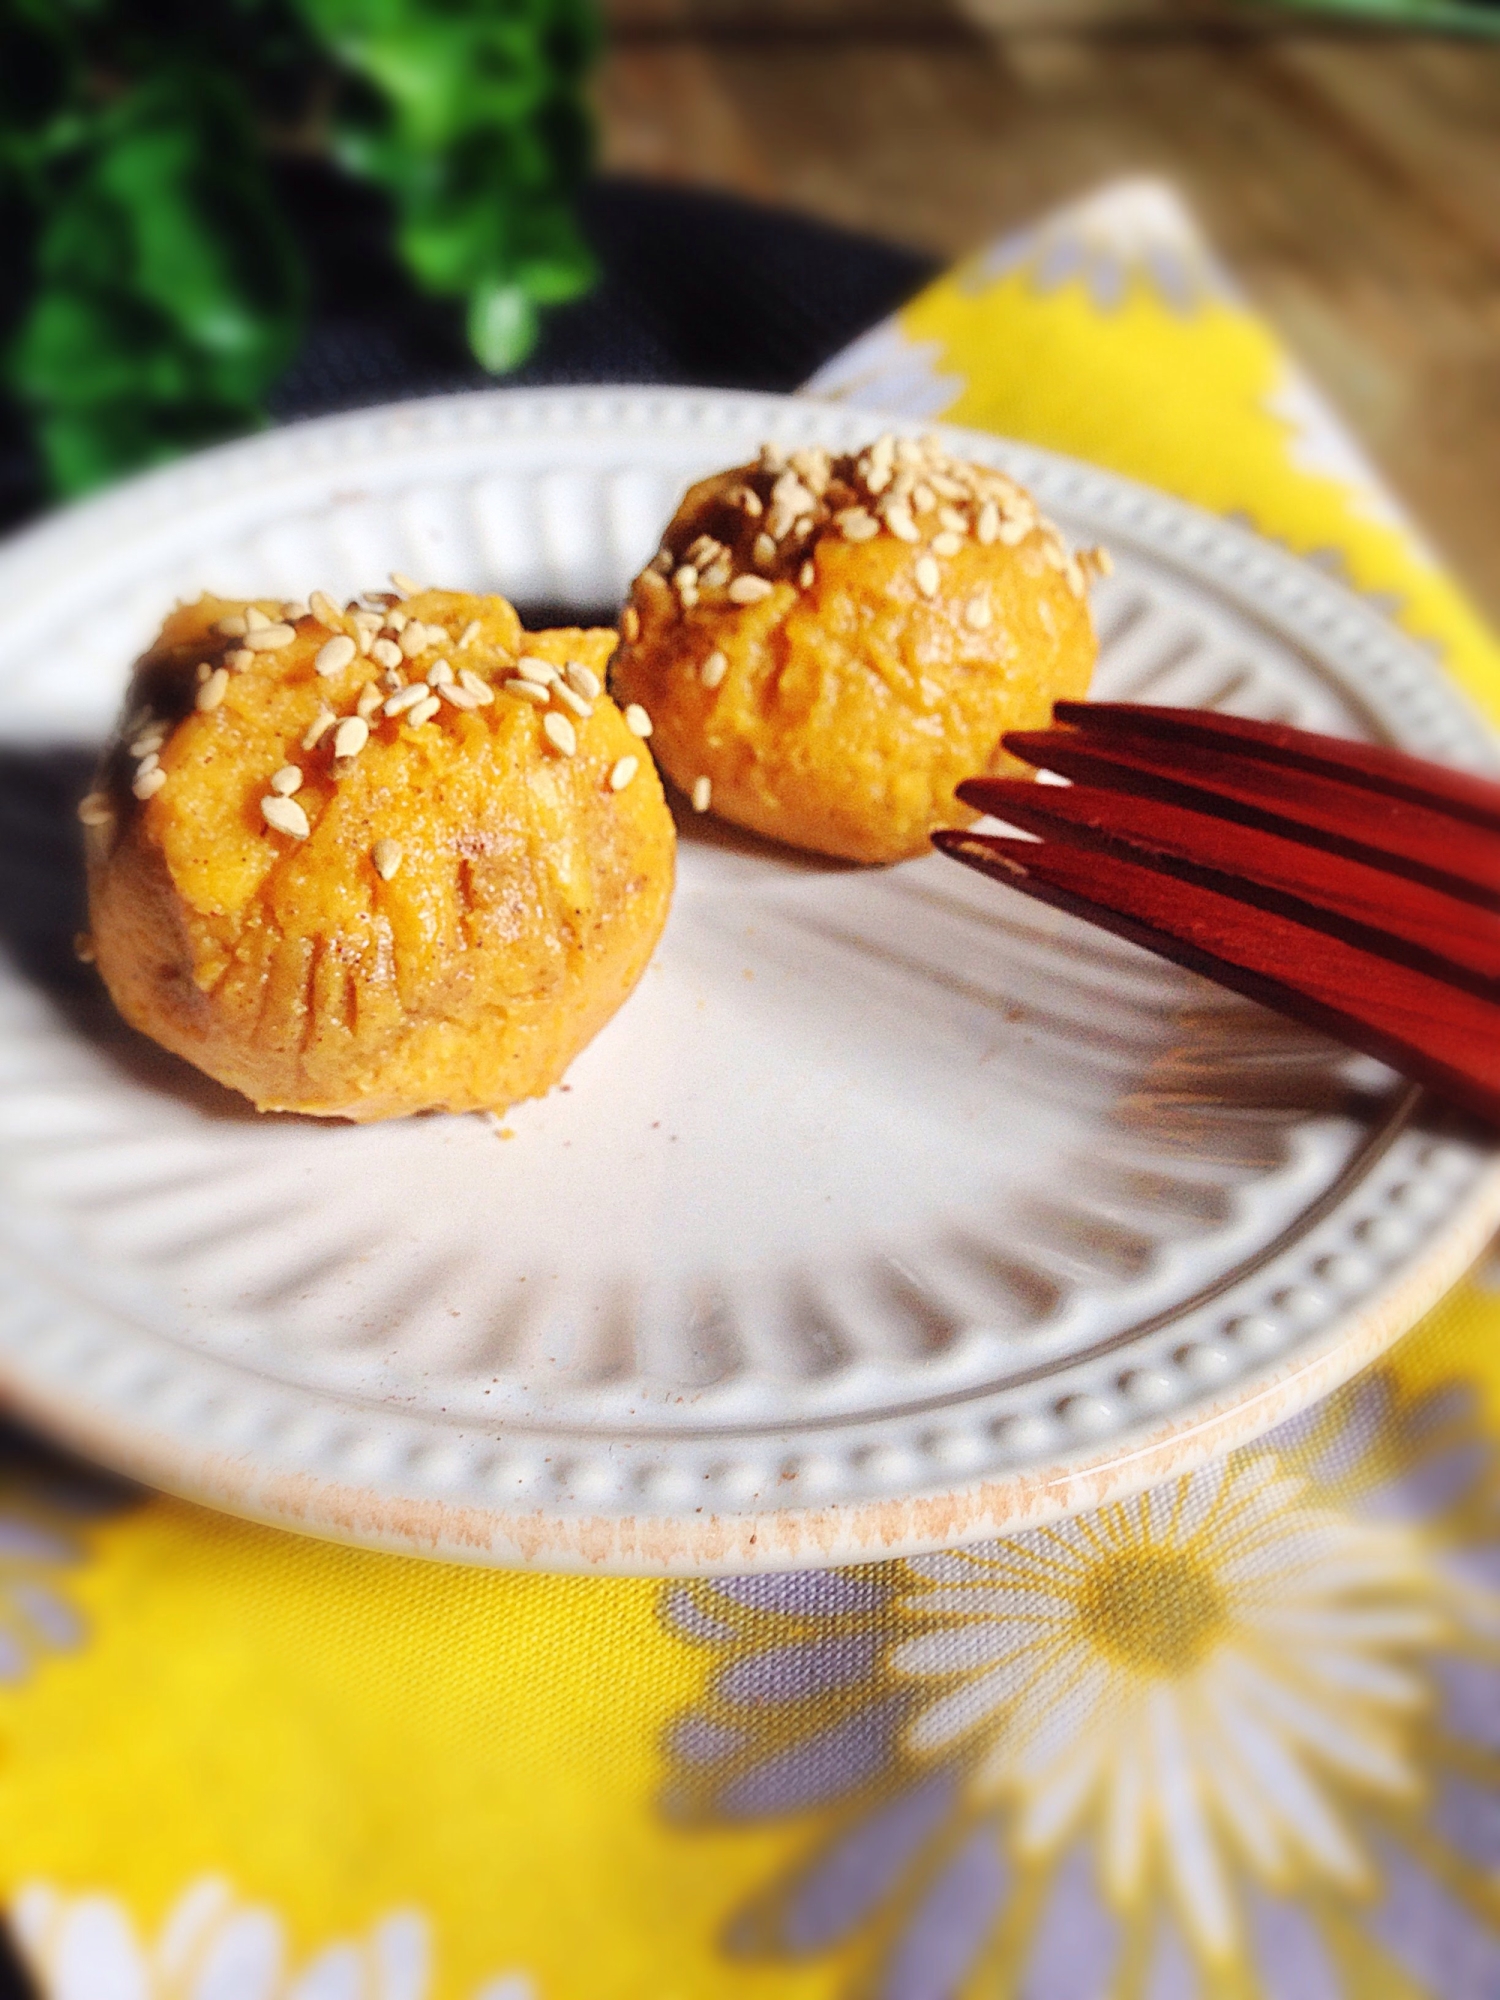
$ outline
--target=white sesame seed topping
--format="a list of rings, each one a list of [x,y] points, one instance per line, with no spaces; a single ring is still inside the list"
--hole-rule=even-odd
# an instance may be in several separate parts
[[[423,725],[439,712],[441,705],[440,696],[429,693],[408,711],[405,718],[409,725],[419,727]]]
[[[218,620],[216,631],[223,636],[243,638],[248,630],[247,620],[244,614],[231,613]]]
[[[723,681],[728,671],[728,658],[722,650],[716,650],[707,656],[700,667],[699,676],[701,683],[705,688],[712,689],[717,688]]]
[[[399,870],[403,857],[403,851],[397,842],[387,837],[377,841],[372,850],[372,861],[378,875],[385,881],[391,880]]]
[[[300,600],[289,600],[281,606],[282,621],[294,624],[310,615],[308,603]]]
[[[554,747],[565,756],[574,756],[577,746],[576,733],[572,724],[565,716],[552,711],[543,717],[543,732]]]
[[[627,728],[635,735],[644,739],[651,735],[653,726],[650,716],[642,705],[630,702],[623,711],[623,719]]]
[[[297,839],[306,839],[311,831],[304,808],[294,799],[273,793],[261,798],[260,809],[267,824],[275,830]]]
[[[198,688],[195,699],[195,707],[200,712],[207,713],[216,710],[224,700],[229,681],[229,675],[226,669],[220,667],[213,670]]]
[[[482,628],[480,619],[471,619],[465,627],[457,642],[458,650],[467,649],[479,636]]]
[[[916,543],[920,538],[920,533],[909,509],[903,505],[892,503],[886,506],[883,517],[888,530],[899,539],[908,543]]]
[[[495,697],[493,688],[469,668],[465,667],[460,669],[458,679],[461,686],[474,697],[476,705],[485,706],[493,704]]]
[[[420,594],[423,587],[401,572],[391,571],[389,575],[389,580],[394,590],[403,598]]]
[[[303,774],[299,767],[288,764],[277,770],[270,779],[270,787],[272,792],[282,796],[291,796],[301,789]]]
[[[339,672],[352,663],[357,656],[358,650],[355,640],[347,634],[341,632],[327,640],[319,650],[313,662],[318,676],[327,677]]]
[[[574,691],[588,700],[596,700],[601,692],[601,683],[598,675],[584,663],[569,660],[564,667],[564,676]]]
[[[958,554],[964,545],[963,537],[955,533],[945,531],[934,537],[931,545],[934,554],[943,557],[951,557]]]
[[[835,523],[844,539],[857,543],[873,539],[880,531],[879,521],[863,507],[851,507],[843,510],[835,516]]]
[[[248,604],[243,615],[246,633],[267,628],[273,623],[268,615],[257,606]]]
[[[387,717],[396,717],[410,710],[428,698],[429,691],[423,683],[417,682],[394,693],[383,704],[383,714]]]
[[[385,694],[382,684],[377,681],[370,681],[362,688],[356,701],[355,712],[356,716],[368,721],[383,705]]]
[[[166,740],[168,732],[165,724],[158,723],[143,731],[132,740],[128,747],[131,755],[141,757],[160,749]]]
[[[381,667],[396,668],[402,664],[404,656],[399,646],[393,641],[382,638],[374,641],[370,648],[370,655]]]
[[[158,752],[153,749],[142,756],[137,766],[136,777],[145,776],[157,768],[160,761]]]
[[[778,552],[778,546],[769,533],[761,532],[756,535],[752,548],[752,560],[759,566],[768,567],[775,562]]]
[[[455,682],[445,681],[438,684],[436,691],[441,699],[457,709],[464,711],[476,710],[480,705],[478,698]]]
[[[444,684],[453,682],[455,678],[453,670],[449,662],[443,658],[432,663],[425,676],[428,687],[435,689]]]
[[[552,687],[553,698],[579,719],[588,719],[593,713],[592,704],[579,695],[562,680]]]
[[[740,509],[751,519],[759,519],[764,513],[763,504],[758,495],[751,486],[745,485],[739,488],[734,498]]]
[[[712,787],[710,777],[703,775],[695,779],[691,792],[691,803],[694,811],[701,814],[708,810],[711,800]]]
[[[804,590],[810,589],[815,581],[816,575],[816,568],[813,559],[809,557],[801,566],[798,579],[800,588]]]
[[[547,707],[549,700],[549,691],[547,687],[523,678],[515,677],[502,682],[501,692],[513,698],[530,702],[538,706]]]
[[[979,542],[984,545],[993,544],[999,536],[1001,521],[999,508],[993,500],[987,500],[981,505],[976,524],[976,535]]]
[[[314,750],[337,720],[335,713],[325,705],[321,707],[318,713],[308,727],[301,740],[301,748],[305,751]]]
[[[940,586],[941,574],[937,560],[929,554],[919,558],[915,566],[915,579],[919,590],[927,597],[935,596]]]
[[[136,775],[132,785],[132,792],[138,800],[145,801],[156,795],[166,784],[166,773],[157,765]]]
[[[428,628],[420,620],[409,620],[400,633],[399,646],[404,658],[413,659],[424,652],[430,650],[431,644],[428,634]]]
[[[988,598],[982,595],[976,595],[967,602],[964,611],[964,618],[967,625],[976,632],[988,629],[992,621],[992,610]]]
[[[84,826],[101,826],[112,822],[115,817],[114,808],[107,795],[97,792],[91,792],[80,801],[77,810],[77,818]]]
[[[273,652],[282,650],[294,643],[296,636],[294,628],[286,623],[269,624],[251,630],[247,633],[245,645],[252,653]]]
[[[233,650],[226,653],[223,663],[227,670],[237,674],[246,670],[254,663],[255,654],[246,647]]]
[[[340,758],[350,758],[358,756],[369,740],[369,726],[363,717],[355,715],[344,718],[338,725],[334,737],[334,755]]]
[[[619,759],[612,768],[609,775],[609,784],[612,791],[619,792],[628,786],[636,774],[639,767],[639,758],[628,755]]]
[[[342,629],[342,620],[337,606],[328,594],[320,590],[314,590],[309,596],[309,610],[318,622],[331,631],[338,631]]]
[[[770,580],[746,574],[736,578],[729,586],[727,594],[730,601],[737,605],[746,606],[762,601],[771,595],[774,587]]]
[[[557,669],[548,662],[535,656],[522,655],[517,661],[515,672],[518,677],[544,687],[551,687],[560,677]]]
[[[622,611],[620,619],[620,631],[627,642],[635,642],[640,637],[640,617],[633,605],[626,605]]]
[[[942,527],[949,532],[961,537],[966,536],[969,530],[968,518],[959,510],[952,506],[945,506],[939,509],[939,520]]]

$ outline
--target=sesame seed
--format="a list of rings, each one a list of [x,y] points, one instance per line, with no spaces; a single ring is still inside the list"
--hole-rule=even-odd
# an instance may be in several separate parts
[[[1063,571],[1070,593],[1077,598],[1082,598],[1086,591],[1086,577],[1082,566],[1076,557],[1069,556]]]
[[[941,574],[937,560],[932,555],[923,555],[915,564],[915,577],[918,589],[927,597],[935,596],[940,586]]]
[[[289,600],[282,605],[281,614],[283,621],[294,624],[310,615],[308,604],[300,600]]]
[[[986,545],[994,543],[999,535],[1001,523],[999,508],[993,500],[987,500],[981,505],[976,524],[976,535],[980,543]]]
[[[432,664],[425,677],[428,686],[433,689],[452,682],[455,677],[451,664],[444,659],[439,659]]]
[[[961,537],[967,535],[969,528],[968,518],[954,506],[944,506],[939,511],[939,522],[945,530]]]
[[[137,766],[136,776],[140,777],[148,774],[157,768],[160,761],[158,752],[153,749],[142,756]]]
[[[880,530],[880,522],[863,507],[851,507],[843,510],[835,516],[835,523],[844,539],[857,543],[865,542],[877,536]]]
[[[254,653],[280,651],[294,643],[296,636],[294,628],[286,623],[273,624],[268,623],[261,627],[252,629],[246,635],[246,648]]]
[[[311,831],[304,808],[293,799],[273,793],[261,798],[260,807],[264,820],[272,829],[297,839],[306,839]]]
[[[423,587],[401,572],[391,571],[388,576],[392,586],[401,597],[409,597],[421,593]]]
[[[429,697],[425,683],[417,682],[394,693],[383,703],[383,714],[387,717],[395,717],[410,710]]]
[[[314,590],[309,597],[309,610],[318,622],[331,631],[339,631],[342,627],[342,621],[336,603],[322,590]]]
[[[413,659],[423,652],[431,649],[427,628],[421,621],[413,620],[406,623],[400,634],[399,647],[402,655],[408,659]]]
[[[194,671],[196,683],[200,687],[207,681],[214,670],[208,662],[199,662]]]
[[[708,655],[701,665],[699,672],[700,681],[705,688],[714,689],[722,683],[728,671],[728,658],[722,650],[716,650]]]
[[[737,505],[750,519],[757,519],[762,517],[764,510],[762,501],[754,489],[746,485],[739,488],[735,497]]]
[[[390,640],[382,638],[374,641],[370,648],[370,655],[381,667],[396,668],[402,664],[404,656],[399,646]]]
[[[141,757],[159,749],[165,741],[168,733],[165,724],[156,724],[149,729],[140,733],[130,743],[128,747],[131,755]]]
[[[731,560],[727,554],[721,554],[713,560],[702,573],[702,583],[709,588],[716,589],[724,587],[731,579],[733,572]]]
[[[382,838],[374,844],[371,858],[377,873],[383,881],[390,881],[399,870],[403,857],[402,849],[397,842],[389,838]]]
[[[271,791],[281,796],[290,796],[300,790],[304,776],[298,766],[288,764],[277,770],[270,780]]]
[[[600,678],[584,663],[569,660],[564,667],[564,676],[575,692],[588,700],[596,700],[601,692]]]
[[[992,620],[992,610],[988,599],[982,595],[976,595],[967,602],[964,611],[965,622],[972,630],[981,631],[988,629]]]
[[[547,707],[550,698],[548,688],[530,680],[518,677],[506,680],[501,687],[501,692],[513,698],[528,701],[542,707]]]
[[[355,714],[359,718],[368,720],[383,706],[385,692],[380,682],[372,680],[362,688],[356,702]]]
[[[248,629],[246,617],[242,614],[229,614],[219,620],[216,627],[217,632],[226,637],[244,637]]]
[[[959,553],[964,544],[964,538],[957,533],[943,532],[933,538],[932,549],[936,556],[951,557]]]
[[[619,759],[612,768],[609,775],[609,784],[612,791],[618,792],[629,786],[639,767],[639,758],[628,755]]]
[[[592,704],[579,695],[563,681],[559,680],[552,688],[552,697],[579,719],[586,719],[593,714]]]
[[[439,696],[429,693],[415,704],[406,714],[406,721],[413,726],[422,726],[438,713],[442,703]]]
[[[440,682],[436,691],[441,699],[460,711],[473,711],[480,706],[479,699],[466,689],[451,681]]]
[[[84,826],[101,826],[112,822],[115,816],[113,805],[106,794],[91,792],[80,801],[77,810],[77,818]]]
[[[924,481],[919,481],[913,487],[911,497],[912,511],[916,514],[921,515],[933,511],[937,505],[937,499],[931,487]]]
[[[746,574],[736,578],[728,587],[728,599],[736,605],[745,606],[763,601],[772,594],[774,586],[766,579]]]
[[[479,636],[482,628],[480,619],[471,619],[464,629],[457,642],[458,649],[462,650],[470,646]]]
[[[690,796],[693,810],[698,813],[705,813],[710,806],[712,787],[708,776],[699,776],[694,782]]]
[[[915,543],[920,539],[920,533],[909,509],[903,505],[892,503],[887,505],[884,511],[884,523],[891,533],[904,542]]]
[[[355,715],[343,719],[337,726],[334,739],[334,755],[340,758],[350,758],[358,756],[367,743],[370,734],[368,724],[362,717]]]
[[[267,614],[255,605],[248,605],[243,615],[246,632],[268,629],[272,622]]]
[[[517,662],[515,671],[518,677],[549,689],[560,677],[556,668],[549,663],[535,656],[523,656]]]
[[[495,699],[494,690],[468,667],[460,669],[458,679],[461,686],[473,696],[477,706],[492,705]]]
[[[629,703],[623,711],[623,719],[627,728],[635,735],[644,739],[651,735],[653,726],[649,713],[638,703]]]
[[[720,552],[722,546],[718,540],[710,534],[702,533],[695,540],[686,553],[686,561],[701,570]]]
[[[355,640],[345,633],[340,633],[325,642],[315,657],[314,665],[318,676],[327,677],[339,672],[352,663],[357,656],[358,649]]]
[[[775,561],[778,551],[776,542],[769,533],[761,532],[756,535],[752,548],[752,559],[759,566],[768,567]]]
[[[640,617],[633,605],[627,605],[622,611],[620,619],[620,628],[622,635],[627,642],[635,642],[640,637]]]
[[[357,628],[356,641],[360,655],[364,657],[370,656],[375,640],[375,633],[370,627],[362,625]]]
[[[337,720],[335,713],[325,705],[321,707],[317,715],[309,725],[301,740],[301,748],[305,751],[314,750]]]
[[[814,561],[810,558],[801,565],[798,579],[800,588],[804,590],[811,588],[815,580],[816,573]]]
[[[198,688],[195,699],[195,706],[198,711],[206,713],[216,710],[224,701],[230,677],[226,669],[221,667],[210,672],[207,678]]]
[[[236,673],[248,670],[256,656],[247,646],[226,652],[223,665],[230,671]]]
[[[779,474],[787,465],[787,453],[785,447],[779,444],[768,441],[762,444],[759,460],[760,469],[766,473]]]
[[[350,614],[351,620],[359,630],[373,636],[378,633],[384,622],[384,614],[374,611],[356,608]]]
[[[549,712],[543,719],[543,732],[555,748],[565,756],[574,756],[577,746],[576,733],[572,724],[566,717],[555,712]]]
[[[148,770],[138,773],[132,785],[132,792],[138,800],[145,801],[156,795],[166,784],[166,773],[158,765]]]

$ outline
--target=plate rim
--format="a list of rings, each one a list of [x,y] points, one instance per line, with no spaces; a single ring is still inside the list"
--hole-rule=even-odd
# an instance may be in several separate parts
[[[472,1563],[600,1573],[686,1576],[879,1560],[1034,1525],[1139,1491],[1263,1434],[1372,1362],[1465,1272],[1500,1225],[1500,1155],[1488,1160],[1444,1225],[1355,1311],[1333,1315],[1247,1393],[1243,1384],[1183,1408],[1093,1449],[1083,1440],[1036,1467],[867,1498],[726,1512],[589,1512],[557,1505],[484,1504],[354,1484],[311,1468],[265,1467],[249,1449],[201,1448],[182,1435],[53,1393],[0,1341],[0,1387],[13,1409],[79,1450],[166,1491],[246,1517],[334,1540]],[[936,431],[962,449],[1018,467],[1022,480],[1075,491],[1042,493],[1043,505],[1101,504],[1111,496],[1188,547],[1176,552],[1150,534],[1142,544],[1207,581],[1204,546],[1225,552],[1219,568],[1254,570],[1285,590],[1294,587],[1320,613],[1329,654],[1403,651],[1437,686],[1454,741],[1481,768],[1500,769],[1500,755],[1484,716],[1420,645],[1349,587],[1249,529],[1114,471],[997,434],[885,415],[843,402],[738,390],[611,384],[542,389],[486,389],[423,397],[314,418],[221,445],[149,472],[25,529],[0,551],[0,590],[28,570],[36,597],[56,588],[54,568],[76,541],[107,544],[112,523],[129,521],[134,539],[183,506],[203,484],[262,493],[261,460],[304,480],[353,442],[404,433],[414,449],[429,449],[482,411],[492,438],[519,427],[557,436],[595,426],[628,407],[672,406],[685,429],[714,406],[764,417],[768,431],[792,412],[803,431],[836,418],[838,430]],[[1269,618],[1246,589],[1217,574],[1212,580],[1240,608],[1285,635],[1284,618]],[[336,1402],[336,1394],[287,1383],[288,1393]]]

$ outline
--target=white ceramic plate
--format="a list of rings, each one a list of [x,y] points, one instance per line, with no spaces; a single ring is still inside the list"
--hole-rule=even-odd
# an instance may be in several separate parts
[[[362,1129],[262,1116],[121,1028],[86,976],[62,971],[72,851],[59,752],[103,735],[129,662],[177,594],[351,592],[397,570],[520,599],[611,612],[687,482],[776,438],[848,446],[880,426],[844,407],[713,392],[613,391],[472,394],[316,422],[206,454],[53,519],[0,553],[7,883],[0,910],[13,949],[0,970],[0,1382],[23,1414],[106,1462],[207,1503],[324,1535],[474,1562],[680,1573],[847,1561],[941,1545],[1080,1507],[1181,1470],[1286,1416],[1375,1355],[1474,1258],[1500,1213],[1500,1172],[1484,1139],[1373,1064],[937,857],[861,872],[771,849],[688,815],[670,928],[641,987],[554,1093],[506,1120],[427,1118]],[[1491,769],[1486,737],[1430,660],[1363,602],[1246,533],[1102,472],[976,434],[953,443],[1020,476],[1072,536],[1109,543],[1118,572],[1097,594],[1102,695],[1214,706],[1398,744],[1436,758]]]

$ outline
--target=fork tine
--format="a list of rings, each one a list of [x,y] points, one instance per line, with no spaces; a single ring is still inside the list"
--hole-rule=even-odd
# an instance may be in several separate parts
[[[1082,786],[1041,786],[1031,781],[987,778],[967,781],[957,788],[962,801],[1031,833],[1091,849],[1109,851],[1291,918],[1495,999],[1500,999],[1500,916],[1422,884],[1257,828],[1241,826],[1170,803]]]
[[[1115,741],[1075,727],[1006,734],[1003,746],[1025,761],[1083,783],[1183,805],[1397,873],[1487,908],[1500,908],[1500,833],[1434,807],[1375,792],[1359,784],[1251,756],[1215,739],[1157,741],[1147,735]]]
[[[1207,711],[1123,703],[1059,701],[1053,708],[1056,722],[1077,727],[1096,739],[1122,742],[1127,740],[1186,741],[1232,749],[1245,756],[1339,779],[1373,792],[1437,809],[1500,833],[1500,787],[1494,781],[1422,760],[1391,748],[1356,743],[1275,723]]]
[[[1108,852],[1091,852],[1059,842],[1026,843],[950,828],[932,836],[941,851],[1052,906],[1077,915],[1248,997],[1369,1053],[1466,1108],[1500,1123],[1500,1039],[1494,1002],[1306,925]]]

